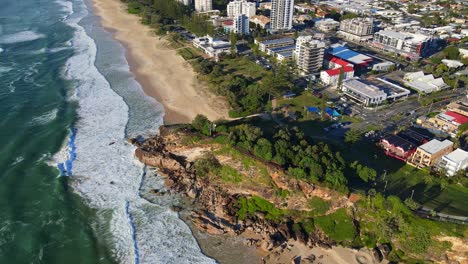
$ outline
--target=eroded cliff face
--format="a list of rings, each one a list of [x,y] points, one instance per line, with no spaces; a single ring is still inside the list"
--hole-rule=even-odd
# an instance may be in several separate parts
[[[245,220],[239,220],[236,214],[238,210],[238,202],[241,197],[249,197],[252,193],[248,190],[238,190],[234,191],[221,184],[211,181],[209,177],[198,177],[192,165],[194,157],[189,157],[180,154],[190,152],[190,147],[180,143],[185,132],[175,131],[170,131],[166,128],[162,128],[160,135],[140,143],[133,141],[138,147],[135,152],[135,156],[146,165],[159,168],[158,173],[162,174],[165,178],[166,187],[172,192],[180,193],[190,197],[198,210],[192,212],[191,218],[196,227],[210,234],[220,234],[239,235],[245,237],[246,244],[257,246],[267,251],[271,251],[291,239],[301,242],[307,245],[318,245],[326,247],[330,247],[335,244],[319,231],[309,234],[302,229],[293,228],[294,219],[284,219],[279,223],[265,219],[262,213],[247,216]],[[302,184],[299,189],[306,189],[308,194],[313,191],[313,187]],[[197,146],[196,152],[202,153],[205,151],[209,152],[213,149],[209,146],[204,150]],[[286,185],[299,185],[296,183],[282,183]],[[279,180],[274,178],[274,182]]]

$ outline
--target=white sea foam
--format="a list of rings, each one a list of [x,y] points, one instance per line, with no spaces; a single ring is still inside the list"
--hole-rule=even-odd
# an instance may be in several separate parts
[[[39,125],[44,125],[56,119],[58,111],[58,109],[53,109],[39,116],[34,117],[29,123],[30,126]]]
[[[98,237],[111,244],[113,254],[120,263],[215,263],[212,259],[204,256],[186,224],[178,218],[177,214],[171,211],[168,206],[153,204],[138,196],[144,167],[134,159],[134,147],[126,141],[125,130],[128,120],[128,108],[123,99],[113,91],[106,80],[99,72],[94,64],[97,52],[95,43],[78,23],[87,13],[84,3],[75,0],[74,13],[65,21],[76,30],[73,42],[76,54],[68,60],[64,74],[69,79],[73,80],[77,83],[75,95],[79,103],[78,114],[80,118],[76,125],[77,131],[74,143],[76,147],[76,159],[73,164],[72,188],[83,197],[91,207],[98,210],[99,223],[94,224]],[[62,150],[55,159],[63,162],[69,154]]]
[[[22,31],[17,33],[0,36],[0,44],[11,44],[25,42],[31,41],[43,38],[45,37],[45,35],[29,30],[25,30],[27,31]]]
[[[4,66],[0,66],[0,74],[9,72],[10,71],[14,69],[11,67]]]
[[[5,49],[0,48],[0,52],[1,54],[4,50]]]
[[[20,156],[19,156],[12,162],[11,166],[13,166],[18,164],[24,160],[24,157]]]

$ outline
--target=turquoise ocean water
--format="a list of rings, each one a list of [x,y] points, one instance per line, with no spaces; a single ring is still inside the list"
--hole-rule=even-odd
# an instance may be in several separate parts
[[[163,187],[161,179],[144,176],[147,170],[133,158],[134,147],[126,142],[128,137],[151,134],[161,125],[164,112],[160,104],[145,95],[129,70],[123,47],[112,39],[111,35],[100,27],[98,18],[93,15],[88,3],[81,0],[0,0],[0,263],[213,263],[214,261],[203,254],[188,228],[170,208],[173,197],[161,197],[151,203],[142,197],[146,189]]]

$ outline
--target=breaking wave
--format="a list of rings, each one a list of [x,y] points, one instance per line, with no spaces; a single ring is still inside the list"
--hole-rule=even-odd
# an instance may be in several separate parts
[[[86,5],[80,0],[74,0],[73,10],[64,21],[76,30],[72,42],[76,54],[67,61],[63,76],[75,83],[73,99],[79,103],[77,111],[79,118],[64,148],[53,157],[62,176],[69,176],[74,191],[84,198],[90,207],[97,210],[97,222],[92,225],[99,238],[108,244],[115,259],[120,263],[215,263],[215,261],[203,255],[188,226],[171,210],[167,201],[153,204],[139,196],[145,170],[143,165],[134,159],[134,147],[126,141],[126,130],[131,114],[125,100],[115,92],[96,66],[97,47],[95,41],[88,36],[81,21],[88,13]],[[138,120],[142,122],[158,123],[162,121],[162,116],[153,116],[153,120]],[[119,69],[128,69],[128,65],[112,65]],[[154,183],[162,186],[162,179]],[[119,94],[125,94],[121,90]],[[159,199],[171,199],[162,197]]]
[[[28,30],[24,31],[12,34],[5,35],[1,37],[0,38],[0,44],[11,44],[25,42],[31,41],[43,38],[46,36],[44,35],[31,30]]]

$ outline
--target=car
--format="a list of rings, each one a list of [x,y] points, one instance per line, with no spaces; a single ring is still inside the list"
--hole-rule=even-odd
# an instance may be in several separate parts
[[[324,131],[329,132],[330,130],[329,126],[328,128],[327,126],[325,129],[324,127]]]

